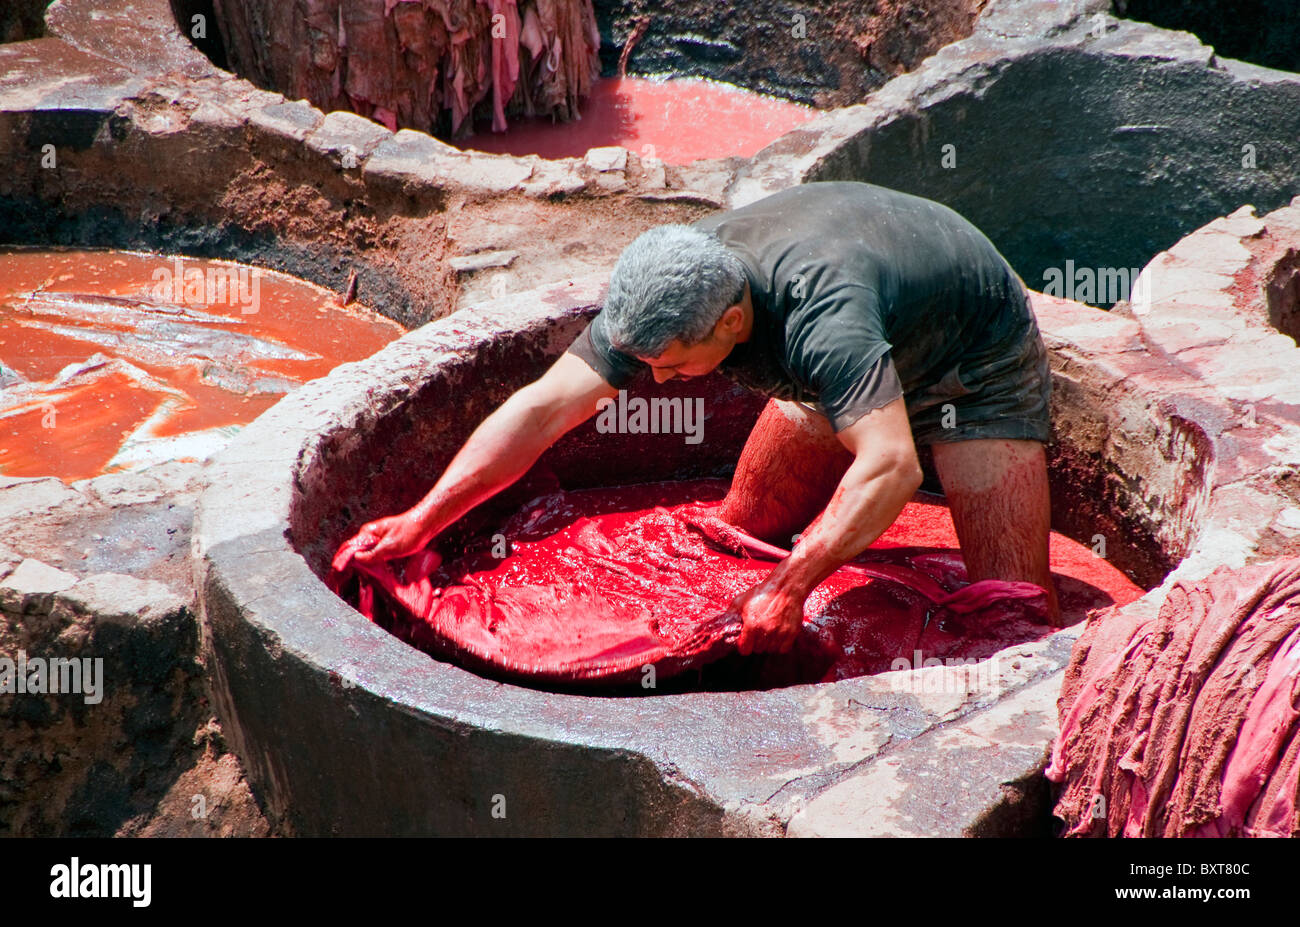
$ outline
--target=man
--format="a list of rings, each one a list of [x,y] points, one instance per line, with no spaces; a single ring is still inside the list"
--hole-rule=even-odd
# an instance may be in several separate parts
[[[865,183],[805,184],[687,226],[660,226],[641,235],[619,256],[603,310],[544,376],[516,393],[478,427],[427,496],[406,513],[368,523],[358,532],[362,563],[410,555],[473,507],[520,478],[550,444],[591,415],[648,365],[657,383],[718,372],[772,397],[747,441],[719,517],[752,534],[778,543],[801,533],[789,556],[731,605],[743,620],[740,652],[790,649],[800,629],[805,598],[821,581],[872,543],[897,517],[923,480],[915,446],[929,445],[949,504],[970,580],[1027,581],[1046,589],[1052,623],[1060,617],[1048,564],[1049,504],[1045,456],[1050,388],[1047,356],[1022,283],[988,239],[958,214],[937,203]]]

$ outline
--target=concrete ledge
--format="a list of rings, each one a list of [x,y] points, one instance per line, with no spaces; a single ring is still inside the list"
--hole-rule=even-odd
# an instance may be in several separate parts
[[[177,770],[193,766],[193,737],[205,718],[200,665],[194,660],[197,626],[191,606],[162,584],[119,574],[96,574],[82,578],[27,558],[0,583],[0,742],[0,834],[15,836],[99,835],[130,831],[133,821],[149,817]]]
[[[822,792],[791,819],[786,834],[798,837],[910,837],[1049,836],[1042,811],[1048,799],[1048,784],[1041,777],[1049,756],[1046,747],[1056,735],[1056,701],[1064,674],[1061,670],[990,708],[924,734]],[[999,806],[996,796],[1006,793],[1005,807]]]

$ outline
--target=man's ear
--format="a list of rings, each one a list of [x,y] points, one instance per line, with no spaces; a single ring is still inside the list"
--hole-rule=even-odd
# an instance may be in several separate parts
[[[744,314],[742,305],[738,303],[728,307],[718,321],[724,329],[739,332],[743,326]]]

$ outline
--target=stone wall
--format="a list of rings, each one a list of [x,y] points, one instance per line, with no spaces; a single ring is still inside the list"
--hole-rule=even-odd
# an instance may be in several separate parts
[[[0,548],[0,743],[0,836],[261,835],[268,831],[207,703],[205,679],[197,656],[198,630],[192,605],[161,583],[116,573],[78,575]]]

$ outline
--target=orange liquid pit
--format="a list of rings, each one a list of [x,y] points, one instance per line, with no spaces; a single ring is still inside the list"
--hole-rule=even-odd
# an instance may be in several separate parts
[[[480,125],[477,134],[461,143],[463,147],[487,152],[520,155],[535,154],[545,158],[581,157],[589,148],[620,145],[643,157],[654,157],[679,166],[701,158],[750,157],[782,135],[819,115],[816,109],[701,79],[652,80],[635,78],[597,80],[590,97],[582,103],[582,119],[568,123],[553,123],[547,118],[515,119],[505,133],[489,132],[490,121]]]
[[[0,454],[0,474],[20,477],[55,476],[71,481],[166,458],[165,440],[248,423],[296,385],[323,376],[339,364],[367,357],[404,332],[399,325],[361,307],[340,307],[337,293],[285,275],[225,262],[120,252],[0,250],[0,366]],[[186,450],[213,446],[175,443],[179,459],[187,459]]]

